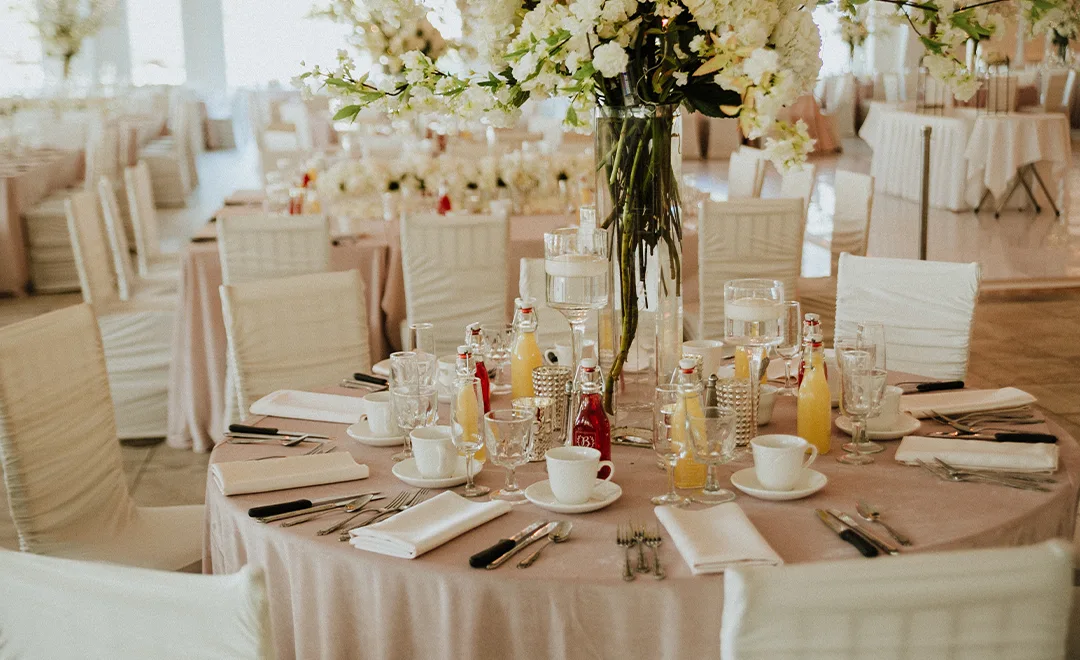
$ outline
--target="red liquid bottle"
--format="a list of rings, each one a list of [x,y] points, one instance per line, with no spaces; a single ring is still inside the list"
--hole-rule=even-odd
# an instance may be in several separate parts
[[[603,387],[594,359],[586,359],[581,361],[581,390],[580,401],[572,432],[572,445],[596,448],[600,453],[600,460],[611,460],[611,443],[610,424],[602,405],[602,395]],[[598,478],[605,478],[610,470],[607,466],[602,466],[597,474]]]
[[[444,215],[451,211],[451,201],[445,186],[440,188],[439,194],[440,194],[437,204],[436,210],[439,215]]]
[[[475,365],[475,376],[480,379],[482,391],[484,410],[485,414],[490,411],[490,377],[484,361],[484,354],[482,348],[482,341],[481,328],[479,323],[474,323],[467,326],[466,340],[466,344],[470,347]]]

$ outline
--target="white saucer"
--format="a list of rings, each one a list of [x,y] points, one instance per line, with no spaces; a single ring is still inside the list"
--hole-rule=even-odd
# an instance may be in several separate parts
[[[764,488],[758,480],[754,467],[750,467],[736,472],[730,476],[730,480],[733,486],[744,493],[761,499],[773,501],[783,501],[803,498],[811,495],[822,489],[827,483],[826,475],[806,467],[792,490],[786,491],[777,491]]]
[[[421,476],[416,466],[415,459],[411,458],[394,464],[392,468],[392,474],[408,485],[420,488],[449,488],[467,483],[466,462],[465,457],[459,457],[457,467],[453,476],[446,478],[439,478],[431,479]],[[483,463],[474,460],[474,476],[482,471]]]
[[[921,425],[921,421],[906,413],[902,413],[894,428],[882,430],[868,430],[867,435],[870,440],[889,440],[900,439],[917,431]],[[845,416],[838,416],[835,421],[836,427],[851,436],[852,430],[852,423],[850,419]]]
[[[371,370],[372,374],[383,377],[390,377],[390,367],[391,361],[388,359],[384,359],[373,366]]]
[[[386,447],[402,445],[404,441],[404,435],[390,436],[382,436],[374,434],[370,429],[367,417],[360,419],[358,422],[348,427],[346,431],[348,435],[363,444],[378,447]]]
[[[560,503],[555,497],[548,480],[544,480],[533,484],[524,490],[525,497],[532,503],[544,509],[561,514],[570,514],[585,513],[601,509],[618,500],[622,493],[621,487],[617,484],[610,481],[598,479],[594,487],[589,500],[582,504],[573,505]]]

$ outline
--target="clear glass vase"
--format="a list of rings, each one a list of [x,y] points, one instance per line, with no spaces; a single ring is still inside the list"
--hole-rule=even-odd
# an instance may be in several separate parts
[[[683,315],[682,298],[682,224],[678,185],[681,161],[679,116],[677,106],[640,105],[620,107],[598,107],[596,118],[597,196],[597,222],[608,234],[611,269],[610,302],[600,314],[598,354],[606,375],[604,408],[613,419],[613,438],[625,441],[649,443],[651,439],[653,396],[657,384],[668,382],[681,356]]]

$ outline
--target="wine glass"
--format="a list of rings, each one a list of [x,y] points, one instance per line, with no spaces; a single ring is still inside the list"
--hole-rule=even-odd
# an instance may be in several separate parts
[[[716,474],[716,466],[732,461],[735,453],[735,439],[736,413],[733,409],[715,406],[708,406],[699,410],[688,406],[689,435],[691,451],[695,460],[708,466],[706,486],[699,493],[692,496],[693,501],[705,504],[718,504],[734,500],[736,495],[729,490],[722,488]]]
[[[466,497],[478,497],[488,493],[491,488],[475,485],[474,480],[473,464],[476,452],[484,445],[484,418],[481,380],[477,377],[456,378],[451,389],[451,433],[454,445],[466,454],[467,482],[462,494]]]
[[[415,428],[434,425],[438,417],[438,389],[431,385],[401,385],[391,388],[391,402],[396,420],[404,435],[404,443],[402,451],[395,454],[391,457],[393,461],[398,462],[412,458],[411,441],[411,431]]]
[[[493,373],[490,390],[491,394],[507,394],[511,392],[511,386],[509,368],[511,357],[511,348],[513,340],[513,325],[508,323],[490,323],[481,325],[481,331],[487,354],[487,366]]]
[[[866,353],[871,364],[877,364],[877,355],[884,354],[884,349],[872,344],[866,343],[862,338],[835,339],[834,345],[839,373],[840,383],[839,409],[840,414],[851,419],[851,417],[846,410],[844,394],[844,361],[843,356],[853,352]],[[859,447],[859,452],[863,454],[872,454],[884,451],[884,447],[880,444],[876,443],[865,438]],[[854,435],[852,442],[846,443],[843,448],[850,453],[854,453]]]
[[[782,309],[782,339],[775,347],[776,353],[784,360],[785,368],[785,386],[779,394],[797,396],[798,393],[791,377],[792,362],[800,353],[802,349],[802,329],[801,304],[797,301],[784,301]]]
[[[852,434],[853,442],[844,445],[845,451],[850,452],[836,458],[840,463],[860,465],[874,462],[874,458],[862,450],[866,443],[866,420],[879,410],[886,385],[886,371],[874,367],[874,358],[869,351],[853,350],[843,354],[843,393],[845,409],[852,420],[853,429]]]
[[[860,345],[866,347],[874,347],[875,368],[887,370],[886,362],[887,352],[884,324],[877,322],[862,322],[857,324],[856,331],[856,338]]]
[[[545,250],[546,300],[548,305],[562,313],[570,324],[572,332],[572,368],[576,368],[581,359],[586,320],[591,310],[606,307],[609,295],[608,287],[609,273],[607,233],[603,231],[572,227],[560,229],[544,234]]]
[[[487,453],[493,464],[503,467],[506,471],[506,480],[503,488],[492,494],[491,498],[517,504],[526,501],[523,491],[516,484],[515,469],[527,462],[533,439],[533,423],[535,416],[532,411],[510,410],[493,410],[485,415]]]
[[[751,383],[751,428],[757,428],[757,410],[764,359],[770,348],[780,343],[782,339],[784,287],[781,281],[761,279],[739,279],[725,282],[725,342],[733,347],[744,346],[749,360]]]
[[[688,424],[685,413],[680,413],[680,402],[683,396],[683,386],[675,384],[661,384],[656,389],[656,398],[654,408],[654,421],[652,444],[654,451],[665,464],[669,478],[669,493],[653,497],[649,500],[656,505],[672,505],[678,507],[686,507],[690,500],[678,494],[675,485],[675,465],[688,453],[688,444],[687,440]]]

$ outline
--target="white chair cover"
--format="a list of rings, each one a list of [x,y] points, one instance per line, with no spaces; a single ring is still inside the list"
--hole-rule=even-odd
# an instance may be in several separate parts
[[[833,117],[838,137],[842,139],[855,137],[856,93],[856,82],[854,76],[849,73],[830,78],[827,86],[825,103],[829,114]]]
[[[140,151],[140,160],[146,163],[150,172],[154,198],[160,206],[185,206],[186,198],[193,188],[190,149],[190,140],[187,136],[190,108],[189,103],[178,103],[173,105],[173,114],[170,118],[170,136],[156,140]]]
[[[143,296],[175,295],[179,272],[167,273],[157,272],[152,280],[137,276],[132,263],[130,249],[122,217],[111,180],[105,175],[98,180],[98,195],[115,272],[120,300],[127,301],[139,294]]]
[[[980,281],[980,270],[977,262],[969,264],[861,257],[841,254],[838,267],[835,336],[839,338],[854,337],[858,322],[881,322],[885,327],[887,368],[936,379],[961,380],[965,378],[970,346],[970,337]]]
[[[505,322],[508,279],[507,272],[508,224],[506,215],[481,215],[453,214],[445,216],[422,214],[404,216],[401,225],[402,264],[406,297],[406,323],[429,322],[434,324],[437,350],[443,353],[451,351],[462,342],[466,325],[475,322]]]
[[[687,310],[687,329],[698,338],[715,338],[724,336],[724,283],[729,280],[743,278],[764,278],[780,280],[784,283],[786,296],[795,298],[802,260],[804,225],[804,209],[801,199],[770,199],[766,200],[742,200],[725,202],[705,201],[699,209],[698,234],[699,284],[699,308],[695,324],[692,320],[692,310]]]
[[[163,261],[166,266],[176,265],[175,254],[163,254],[161,250],[159,227],[149,169],[144,161],[139,161],[136,166],[125,168],[124,176],[129,209],[135,241],[139,274],[146,278],[155,266]]]
[[[901,80],[899,74],[892,72],[882,74],[882,87],[884,91],[884,101],[891,103],[897,103],[905,100],[905,96],[902,92],[904,91],[901,86]]]
[[[370,363],[365,286],[358,270],[331,272],[221,286],[221,295],[230,361],[234,365],[239,406],[246,412],[254,401],[279,389],[317,389],[357,371],[369,371]]]
[[[264,571],[248,565],[233,575],[206,576],[163,573],[149,570],[74,561],[1,551],[0,564],[0,621],[6,658],[78,658],[98,660],[187,660],[195,658],[227,658],[239,660],[269,660],[274,657]]]
[[[714,118],[710,117],[707,121],[707,127],[708,133],[706,155],[709,160],[723,160],[729,158],[731,154],[739,150],[742,138],[738,120],[734,118]]]
[[[759,198],[761,186],[759,182],[763,181],[763,161],[751,153],[738,151],[731,154],[728,167],[728,187],[727,196],[728,200]]]
[[[839,255],[844,252],[859,256],[866,256],[870,221],[872,213],[874,190],[874,178],[869,175],[837,169],[834,182],[835,200],[831,246],[831,273],[835,276],[838,267]]]
[[[538,319],[536,337],[542,349],[553,346],[558,342],[569,344],[571,329],[564,315],[546,305],[546,283],[545,260],[541,258],[521,258],[520,263],[519,286],[519,296],[523,298],[529,297],[535,299],[534,312]],[[586,337],[590,336],[590,330],[587,326]],[[594,315],[589,315],[591,320]]]
[[[170,570],[182,569],[201,563],[204,510],[202,505],[149,508],[137,507],[129,495],[123,470],[101,336],[89,305],[75,305],[0,329],[0,454],[11,514],[19,535],[21,549],[28,552]]]
[[[867,561],[863,559],[772,567],[730,568],[725,574],[720,656],[726,660],[828,660],[848,658],[1023,660],[1058,660],[1065,657],[1073,569],[1070,547],[1057,540],[1030,547],[935,553]]]
[[[295,275],[325,272],[329,269],[330,237],[329,222],[324,215],[246,215],[221,217],[217,222],[218,246],[224,284],[234,284]]]
[[[802,199],[805,207],[808,207],[813,193],[816,181],[816,165],[808,164],[799,169],[792,169],[783,173],[779,198],[795,198]]]

